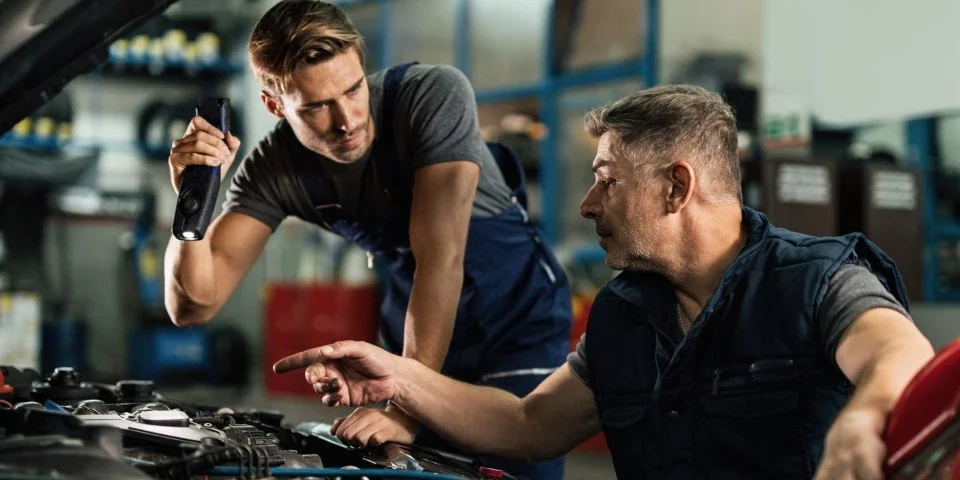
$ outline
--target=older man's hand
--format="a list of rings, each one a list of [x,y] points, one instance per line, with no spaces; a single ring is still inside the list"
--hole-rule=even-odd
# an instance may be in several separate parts
[[[814,480],[883,480],[883,464],[886,454],[886,449],[882,437],[886,417],[878,411],[864,409],[841,412],[826,436],[824,455]]]
[[[305,378],[322,397],[322,402],[329,406],[363,406],[394,399],[398,395],[401,382],[397,377],[397,365],[402,359],[366,342],[350,341],[342,341],[311,349],[287,357],[274,364],[274,372],[281,373],[304,368]]]

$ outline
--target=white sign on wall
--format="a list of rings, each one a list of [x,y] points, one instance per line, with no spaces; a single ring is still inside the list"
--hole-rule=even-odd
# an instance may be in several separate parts
[[[914,176],[909,173],[900,171],[874,171],[871,176],[870,182],[871,202],[874,208],[900,210],[915,210],[917,205],[917,190]]]
[[[777,172],[776,189],[778,200],[782,203],[790,203],[812,205],[825,205],[829,203],[831,198],[831,187],[828,169],[821,165],[811,165],[791,163],[780,164]]]

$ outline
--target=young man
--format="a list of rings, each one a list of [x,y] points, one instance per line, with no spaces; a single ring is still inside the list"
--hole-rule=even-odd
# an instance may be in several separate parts
[[[307,0],[277,2],[256,24],[249,42],[249,61],[262,87],[261,103],[281,121],[242,162],[230,185],[223,214],[212,223],[205,239],[193,242],[170,241],[166,255],[166,301],[169,314],[178,326],[205,323],[222,307],[261,252],[268,238],[285,217],[292,215],[342,235],[363,248],[390,271],[382,307],[381,339],[384,348],[463,381],[493,386],[523,396],[563,363],[568,351],[571,313],[569,282],[527,215],[520,166],[506,150],[483,142],[479,132],[474,94],[468,80],[458,71],[448,66],[405,65],[365,76],[363,39],[342,11],[329,3]],[[222,134],[200,118],[194,118],[184,137],[174,143],[169,160],[175,189],[184,168],[191,164],[220,165],[225,173],[240,144],[234,136]],[[418,435],[419,425],[392,404],[385,410],[365,410],[364,427],[384,441],[410,442]],[[487,463],[532,478],[561,479],[562,460],[530,465],[492,461]]]
[[[933,348],[909,319],[902,280],[891,259],[860,234],[829,238],[812,237],[776,228],[761,214],[742,205],[736,127],[731,109],[716,95],[697,87],[663,86],[639,92],[587,115],[588,130],[600,140],[593,166],[596,181],[581,203],[581,214],[594,221],[609,267],[624,271],[597,295],[585,336],[566,364],[525,397],[457,382],[363,342],[341,342],[292,355],[274,365],[277,372],[306,367],[306,377],[329,405],[358,405],[388,399],[449,440],[472,451],[532,460],[558,457],[602,430],[605,434],[619,478],[811,479],[882,479],[883,445],[881,437],[887,415],[909,379],[933,356]],[[379,440],[364,428],[361,412],[335,424],[333,433],[346,441],[362,444]]]

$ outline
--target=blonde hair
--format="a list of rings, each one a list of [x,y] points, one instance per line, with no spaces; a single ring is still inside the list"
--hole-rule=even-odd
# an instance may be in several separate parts
[[[366,50],[363,37],[348,18],[344,11],[332,4],[316,0],[283,0],[272,7],[261,17],[254,27],[249,40],[248,51],[251,67],[256,78],[271,95],[286,93],[293,72],[302,67],[322,62],[355,48],[362,65],[365,61]]]

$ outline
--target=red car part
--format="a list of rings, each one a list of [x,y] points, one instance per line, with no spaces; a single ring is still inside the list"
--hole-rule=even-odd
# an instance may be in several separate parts
[[[887,477],[892,480],[960,480],[960,338],[940,350],[931,361],[922,368],[906,387],[890,415],[884,436],[888,457],[884,466]]]

